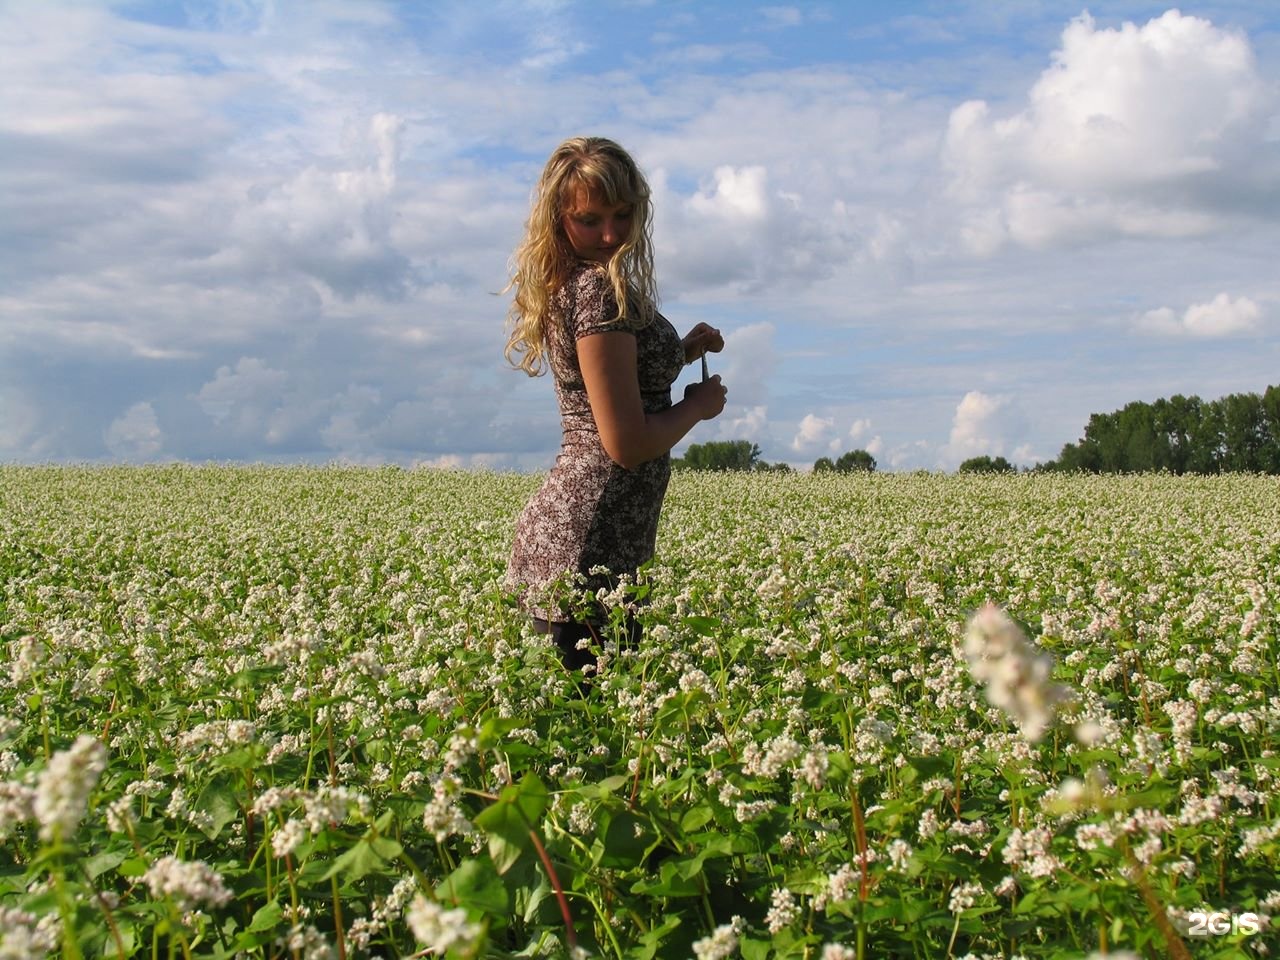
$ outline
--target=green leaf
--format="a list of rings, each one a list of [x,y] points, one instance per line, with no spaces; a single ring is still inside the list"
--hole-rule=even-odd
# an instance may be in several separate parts
[[[681,831],[686,834],[695,832],[708,823],[714,818],[714,813],[709,803],[704,802],[686,810],[681,818],[680,825]]]
[[[625,955],[628,960],[652,960],[660,954],[664,956],[669,955],[670,951],[663,951],[664,942],[671,933],[681,926],[681,917],[677,914],[667,914],[666,918],[662,924],[652,927],[640,937],[638,946],[631,948]]]
[[[684,618],[683,624],[694,633],[701,636],[708,637],[713,636],[716,629],[721,625],[717,619],[705,616],[692,615]]]
[[[603,837],[603,852],[599,859],[599,866],[620,869],[625,869],[639,865],[656,838],[647,820],[629,811],[624,811],[610,818]]]
[[[664,897],[699,897],[702,893],[702,885],[696,881],[700,875],[700,871],[689,871],[689,861],[681,861],[667,860],[662,863],[658,876],[641,879],[632,886],[631,891],[637,894]]]
[[[339,857],[322,876],[323,881],[339,875],[347,882],[358,880],[375,871],[386,869],[389,863],[397,858],[402,851],[401,845],[390,837],[366,836]]]
[[[125,860],[120,863],[117,868],[117,872],[120,876],[128,878],[134,878],[143,876],[146,872],[148,868],[147,861],[141,857],[133,857]]]
[[[256,911],[253,916],[245,932],[256,933],[273,930],[278,926],[284,915],[284,911],[278,902],[273,900]]]
[[[586,799],[605,799],[611,796],[624,786],[631,782],[631,778],[625,775],[616,775],[605,779],[593,784],[587,784],[577,788],[574,792]]]
[[[209,822],[200,826],[201,831],[211,840],[216,839],[223,829],[240,815],[240,808],[231,784],[225,780],[220,778],[212,781],[205,787],[193,805],[196,810],[206,813],[210,818]]]
[[[467,859],[435,888],[435,896],[438,901],[449,903],[482,913],[497,916],[503,916],[510,912],[510,897],[492,859],[480,857]]]
[[[93,880],[105,873],[118,867],[130,856],[129,851],[124,850],[99,853],[85,861],[84,867],[89,879]]]
[[[535,774],[529,773],[517,784],[504,787],[498,799],[475,817],[474,824],[488,834],[490,854],[499,873],[506,873],[521,855],[532,847],[531,832],[540,820],[548,804],[549,795],[545,786]]]

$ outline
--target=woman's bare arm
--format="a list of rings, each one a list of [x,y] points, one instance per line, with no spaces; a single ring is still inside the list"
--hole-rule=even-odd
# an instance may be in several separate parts
[[[714,418],[723,410],[726,392],[717,375],[705,383],[692,384],[685,390],[685,398],[664,411],[647,415],[643,409],[637,373],[637,349],[635,336],[625,332],[606,332],[586,336],[577,341],[578,360],[592,411],[606,454],[623,468],[632,469],[669,451],[700,421]]]

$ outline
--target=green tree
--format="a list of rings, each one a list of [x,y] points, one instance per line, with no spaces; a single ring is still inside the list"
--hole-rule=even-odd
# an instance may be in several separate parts
[[[1041,466],[1043,470],[1109,472],[1168,470],[1173,473],[1213,474],[1225,471],[1252,471],[1280,474],[1280,387],[1271,386],[1262,394],[1233,394],[1211,402],[1180,395],[1150,403],[1134,402],[1113,413],[1091,415],[1079,442],[1065,444],[1057,460]]]
[[[1015,466],[1002,456],[992,457],[984,455],[979,457],[970,458],[959,464],[958,473],[981,473],[1016,472]]]
[[[841,455],[834,463],[834,469],[838,472],[874,472],[877,465],[875,459],[867,450],[857,449]]]
[[[834,462],[828,457],[820,457],[815,462],[813,466],[813,472],[817,473],[822,472],[833,472],[835,468]]]
[[[673,462],[673,466],[685,469],[716,471],[741,470],[745,471],[754,469],[761,456],[761,451],[758,445],[746,440],[736,441],[713,441],[702,444],[693,444],[686,450],[683,458]]]

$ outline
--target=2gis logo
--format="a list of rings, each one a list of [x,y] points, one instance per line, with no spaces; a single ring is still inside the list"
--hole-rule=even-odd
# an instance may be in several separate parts
[[[1197,937],[1205,937],[1235,935],[1251,936],[1260,933],[1262,928],[1261,918],[1255,913],[1249,912],[1240,913],[1202,908],[1201,910],[1191,911],[1187,914],[1188,936]]]

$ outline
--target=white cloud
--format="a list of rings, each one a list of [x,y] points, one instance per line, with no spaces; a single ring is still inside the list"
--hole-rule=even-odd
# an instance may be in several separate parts
[[[767,406],[759,405],[745,409],[739,416],[723,418],[718,434],[721,439],[728,440],[744,439],[754,441],[763,439],[768,422],[767,415]]]
[[[999,456],[1010,450],[1025,430],[1025,418],[1012,397],[1005,395],[990,395],[974,390],[965,394],[956,408],[948,441],[940,451],[940,464],[945,467],[954,467],[964,460],[976,456]]]
[[[1256,180],[1275,193],[1277,144],[1266,139],[1267,120],[1276,108],[1276,93],[1259,72],[1247,37],[1172,9],[1141,27],[1129,22],[1117,29],[1100,29],[1087,13],[1072,21],[1063,32],[1061,45],[1029,94],[1027,108],[1006,118],[995,118],[985,101],[968,101],[952,111],[943,155],[952,175],[951,196],[974,205],[962,227],[962,236],[970,251],[991,253],[1003,235],[1028,246],[1081,241],[1108,234],[1171,237],[1207,232],[1238,212],[1233,196],[1242,181]],[[998,222],[992,221],[992,208],[1001,211]]]
[[[404,121],[390,113],[378,113],[370,118],[362,137],[351,147],[358,155],[366,145],[374,152],[371,159],[330,169],[314,164],[282,182],[254,187],[235,219],[232,234],[247,265],[269,266],[282,271],[296,271],[320,281],[345,297],[369,290],[392,298],[403,293],[409,280],[409,261],[391,242],[390,230],[394,214],[392,199],[397,181],[398,142]]]
[[[768,404],[769,386],[777,365],[777,356],[773,341],[775,329],[771,323],[761,322],[746,325],[725,333],[725,349],[721,354],[708,354],[710,373],[720,372],[717,368],[723,365],[722,382],[728,390],[727,402],[735,408],[761,406]]]
[[[379,389],[366,385],[352,385],[345,392],[334,398],[332,412],[327,423],[320,431],[320,438],[327,447],[347,458],[368,455],[370,446],[368,415],[376,410],[382,401]]]
[[[107,448],[114,457],[127,461],[146,461],[154,458],[163,448],[164,438],[155,410],[150,402],[140,402],[131,406],[121,415],[112,421],[105,432],[104,439]]]
[[[1231,298],[1226,292],[1218,294],[1210,303],[1191,304],[1179,317],[1172,308],[1166,306],[1147,311],[1136,320],[1139,329],[1163,335],[1182,335],[1201,338],[1216,338],[1257,331],[1264,313],[1259,305],[1248,297]]]
[[[833,442],[832,435],[835,423],[834,418],[825,418],[809,413],[804,416],[797,427],[797,431],[790,444],[792,450],[801,454],[820,452],[830,452],[830,447]],[[838,445],[838,439],[833,441]]]
[[[753,166],[740,169],[723,165],[715,170],[713,187],[697,191],[687,202],[688,209],[697,215],[716,217],[731,220],[760,221],[766,216],[770,202],[766,190],[767,173],[762,166]]]
[[[199,405],[217,425],[226,423],[241,432],[261,434],[266,414],[280,404],[289,376],[287,372],[269,367],[263,360],[255,357],[241,357],[233,370],[230,366],[219,367],[213,379],[202,386],[196,396]]]

